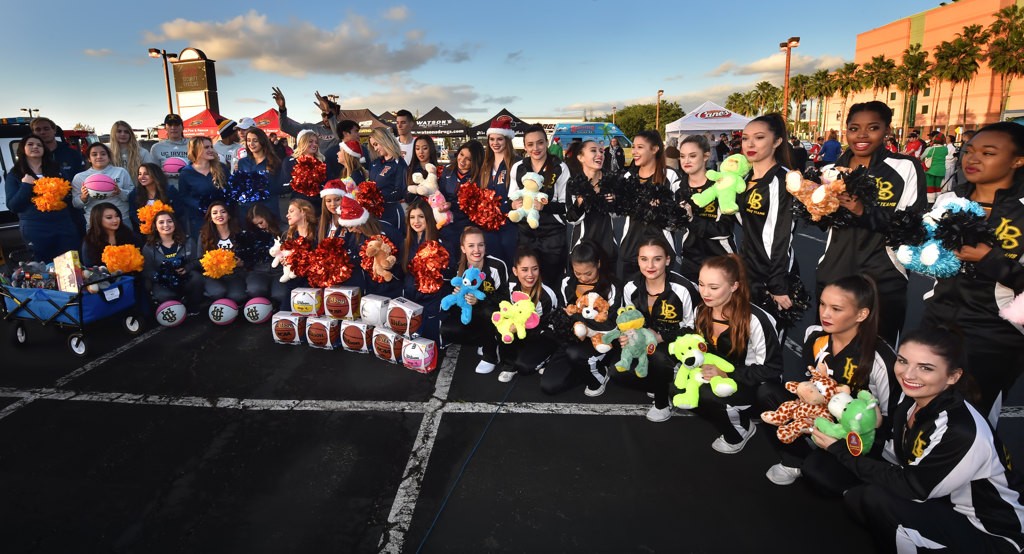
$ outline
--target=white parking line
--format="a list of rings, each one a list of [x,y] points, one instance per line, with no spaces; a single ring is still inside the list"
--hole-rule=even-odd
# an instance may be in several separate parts
[[[56,387],[63,387],[75,379],[87,373],[135,346],[164,330],[164,327],[157,327],[137,337],[112,351],[105,354],[74,371],[57,380],[55,384]]]

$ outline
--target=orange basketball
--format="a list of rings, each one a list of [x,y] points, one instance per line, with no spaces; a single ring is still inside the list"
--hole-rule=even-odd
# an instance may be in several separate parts
[[[328,331],[325,325],[319,322],[314,322],[308,326],[307,333],[307,338],[310,344],[314,346],[321,347],[327,346],[329,337],[328,336]]]
[[[390,360],[393,358],[392,353],[392,344],[385,335],[377,335],[373,340],[374,351],[375,351],[377,357],[386,360]]]
[[[411,335],[418,332],[422,324],[422,314],[418,314],[413,316],[409,323],[407,334]]]
[[[292,321],[283,318],[275,323],[273,328],[275,337],[281,342],[294,342],[296,338],[296,330]]]
[[[348,296],[339,292],[333,292],[325,298],[325,309],[330,316],[336,319],[342,319],[347,317],[350,312],[350,304]]]
[[[346,348],[353,350],[363,350],[365,343],[365,338],[360,328],[354,325],[346,326],[342,336],[342,340]]]
[[[389,310],[387,319],[389,328],[400,334],[405,334],[408,328],[408,321],[407,312],[403,309],[399,307],[391,307]]]

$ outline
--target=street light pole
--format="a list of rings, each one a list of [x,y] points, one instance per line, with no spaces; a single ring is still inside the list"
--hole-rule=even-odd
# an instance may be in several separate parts
[[[660,89],[657,92],[656,115],[656,130],[659,134],[661,133],[660,128],[660,106],[661,98],[665,91]]]
[[[612,109],[612,121],[613,125],[615,124],[616,120],[615,121],[616,113],[616,106],[613,106]]]
[[[34,111],[37,115],[40,110],[37,108],[20,108],[20,111],[27,112],[30,118],[35,118]]]
[[[168,59],[175,60],[177,59],[177,53],[168,53],[166,50],[154,48],[149,48],[148,53],[149,57],[154,58],[162,58],[164,71],[166,94],[167,95],[168,113],[175,113],[173,108],[168,65]]]
[[[784,79],[783,104],[782,109],[782,115],[784,122],[788,124],[789,90],[790,69],[791,61],[791,50],[799,45],[800,37],[790,37],[788,41],[780,43],[780,50],[786,52],[786,59]],[[799,108],[797,111],[799,115]]]

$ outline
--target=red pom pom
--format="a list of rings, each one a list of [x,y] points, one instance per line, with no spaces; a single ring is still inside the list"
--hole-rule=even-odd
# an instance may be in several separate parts
[[[449,264],[450,256],[446,249],[436,240],[430,240],[420,244],[414,257],[410,262],[408,269],[409,273],[413,275],[417,290],[424,294],[432,294],[440,291],[444,280],[442,274]]]
[[[321,288],[338,285],[348,280],[351,276],[353,270],[345,243],[344,238],[325,238],[319,244],[315,250],[310,253],[310,261],[305,275],[311,287]]]
[[[375,256],[367,256],[367,247],[370,242],[375,241],[380,241],[386,246],[390,248],[390,254],[387,256],[397,258],[398,250],[392,241],[382,234],[378,234],[370,237],[365,240],[360,248],[360,264],[362,269],[367,272],[374,281],[379,283],[386,282],[391,282],[392,276],[389,270],[385,276],[374,271],[374,264]],[[392,260],[391,264],[383,269],[390,270],[394,263]]]
[[[356,199],[360,205],[375,217],[380,218],[384,212],[384,199],[374,181],[364,181],[358,185],[354,194]]]
[[[311,260],[312,253],[310,249],[311,244],[303,237],[296,237],[283,242],[281,246],[282,251],[290,251],[291,253],[285,261],[295,275],[304,276],[308,273]]]
[[[458,194],[459,206],[472,222],[486,231],[498,231],[507,221],[506,215],[500,209],[501,198],[492,189],[483,189],[474,183],[464,183],[459,187]]]
[[[292,170],[291,177],[291,189],[306,196],[318,196],[323,184],[326,180],[326,163],[308,155],[305,155],[298,158],[296,163]]]

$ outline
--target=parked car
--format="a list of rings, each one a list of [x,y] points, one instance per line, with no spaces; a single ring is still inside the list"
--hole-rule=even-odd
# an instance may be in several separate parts
[[[5,179],[6,174],[12,169],[16,159],[17,149],[22,138],[31,133],[29,126],[30,119],[22,117],[14,118],[0,118],[0,269],[7,263],[7,258],[16,252],[26,249],[20,233],[17,216],[13,212],[9,211],[6,204]]]
[[[584,141],[591,140],[595,141],[606,147],[610,145],[611,138],[616,138],[624,151],[627,166],[632,162],[632,142],[615,124],[602,122],[575,122],[573,123],[557,123],[551,140],[558,137],[563,148],[567,148],[573,140],[580,140]]]

